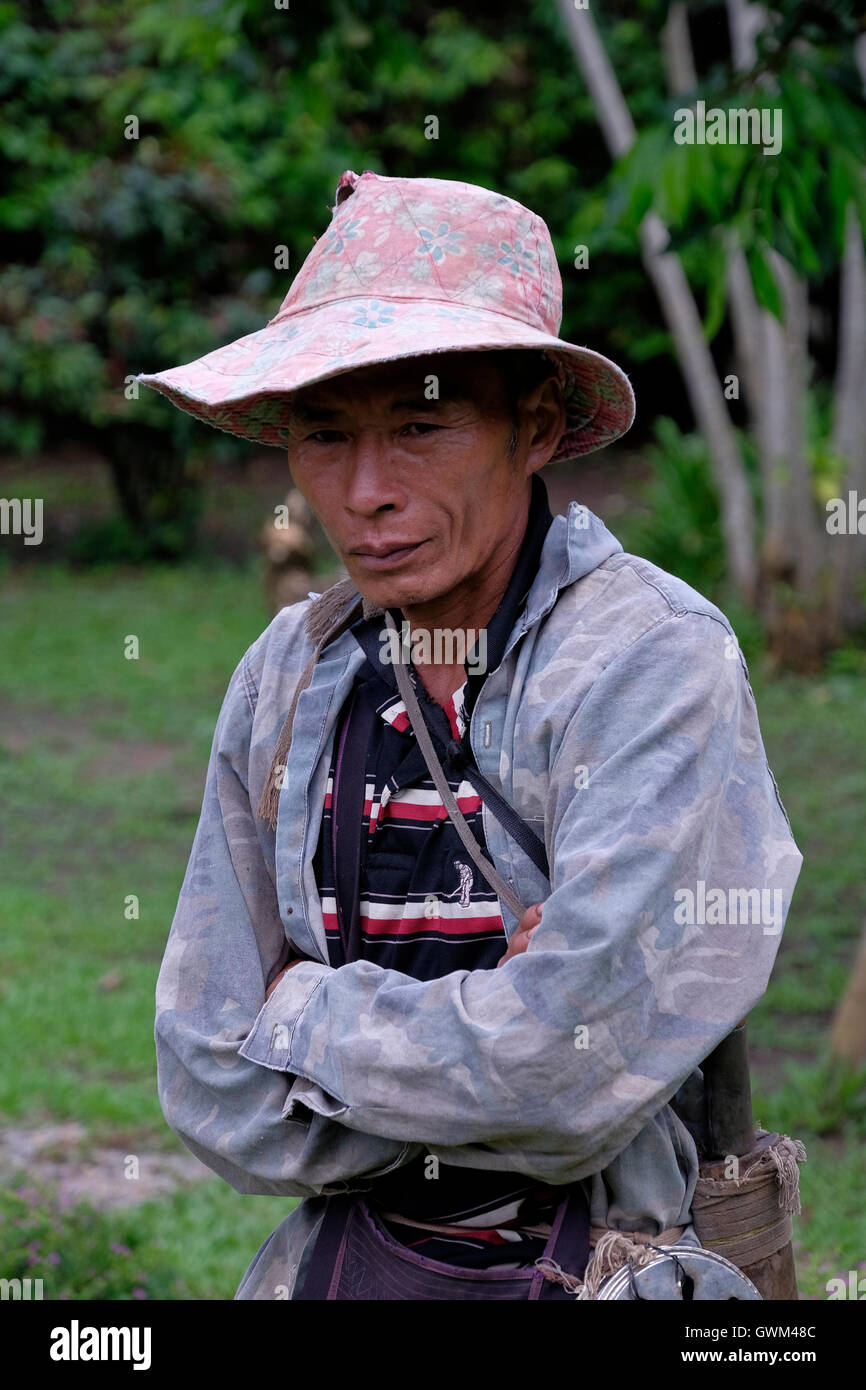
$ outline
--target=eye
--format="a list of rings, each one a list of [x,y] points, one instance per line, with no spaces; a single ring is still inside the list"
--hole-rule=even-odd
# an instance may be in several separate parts
[[[410,422],[402,428],[401,432],[411,431],[420,433],[418,435],[424,435],[443,427],[427,422],[417,421]]]
[[[310,442],[328,444],[339,441],[343,436],[340,431],[323,429],[312,433],[305,437],[304,442]]]

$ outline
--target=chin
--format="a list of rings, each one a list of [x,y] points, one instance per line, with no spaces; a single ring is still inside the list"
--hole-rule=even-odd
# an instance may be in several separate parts
[[[415,606],[429,601],[439,596],[439,586],[428,581],[426,585],[418,575],[407,575],[402,577],[387,575],[379,577],[366,574],[359,577],[351,576],[356,587],[365,599],[384,608],[398,607],[403,608]]]

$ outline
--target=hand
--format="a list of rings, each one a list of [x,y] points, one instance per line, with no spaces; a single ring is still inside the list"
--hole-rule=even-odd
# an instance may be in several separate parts
[[[532,933],[540,923],[543,903],[536,903],[527,908],[509,942],[507,950],[496,966],[497,969],[510,959],[526,951],[530,941]]]
[[[289,969],[303,961],[306,957],[299,957],[290,961],[277,975],[266,989],[265,998],[267,1000],[280,981]]]

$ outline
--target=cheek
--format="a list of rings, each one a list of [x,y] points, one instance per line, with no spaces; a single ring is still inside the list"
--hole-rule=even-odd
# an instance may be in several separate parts
[[[309,468],[304,458],[303,452],[296,446],[290,448],[288,452],[288,466],[294,484],[305,498],[309,499],[310,491],[310,477]]]
[[[323,524],[328,512],[328,503],[333,509],[333,498],[340,495],[339,488],[328,484],[327,472],[321,465],[321,461],[314,461],[300,450],[290,456],[289,465],[293,482],[318,518]]]
[[[471,502],[458,510],[448,506],[443,513],[440,532],[441,564],[457,575],[472,571],[487,552],[485,538],[488,528],[485,507]]]

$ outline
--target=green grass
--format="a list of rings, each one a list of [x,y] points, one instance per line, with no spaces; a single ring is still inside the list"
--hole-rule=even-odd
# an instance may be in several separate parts
[[[0,998],[0,1050],[15,1062],[0,1077],[0,1108],[7,1123],[81,1121],[95,1142],[181,1149],[162,1119],[156,1095],[152,1034],[154,985],[195,829],[214,724],[232,669],[268,621],[256,563],[240,568],[127,569],[82,573],[48,565],[10,571],[0,580],[0,816],[0,916],[7,924]],[[824,1298],[827,1277],[857,1267],[866,1254],[866,1082],[829,1067],[826,1037],[866,916],[862,854],[866,767],[855,731],[866,724],[866,679],[855,673],[765,682],[753,660],[752,674],[767,751],[805,861],[769,991],[750,1017],[756,1114],[763,1125],[803,1138],[810,1156],[802,1171],[803,1215],[794,1222],[803,1292]],[[136,1244],[180,1298],[229,1298],[258,1246],[292,1205],[291,1199],[241,1197],[216,1178],[126,1211],[105,1213],[99,1220],[124,1244]],[[124,642],[131,633],[139,638],[140,659],[124,659]],[[130,894],[138,898],[138,917],[124,915]]]
[[[866,721],[866,680],[856,675],[838,675],[816,680],[785,678],[767,684],[752,675],[765,744],[804,862],[770,987],[749,1021],[754,1045],[771,1047],[794,1060],[818,1064],[829,1019],[842,991],[866,918],[866,878],[863,874],[864,807],[866,803],[866,760],[855,732]]]
[[[0,803],[5,827],[0,857],[0,902],[4,919],[17,924],[6,951],[0,1034],[17,1059],[0,1082],[0,1106],[8,1117],[40,1114],[77,1118],[97,1125],[148,1126],[165,1135],[153,1092],[153,988],[198,816],[213,727],[231,670],[268,620],[254,567],[233,572],[162,570],[81,577],[57,568],[3,584],[3,668],[0,674]],[[139,660],[124,659],[124,641],[130,634],[139,637]],[[109,972],[118,972],[123,982],[108,991],[98,983]],[[131,896],[138,898],[137,917],[126,916]]]
[[[827,1280],[840,1276],[847,1281],[848,1271],[856,1269],[861,1276],[866,1270],[866,1202],[864,1198],[863,1140],[854,1134],[842,1135],[834,1142],[811,1139],[800,1127],[798,1131],[807,1146],[807,1161],[800,1166],[802,1215],[794,1218],[794,1247],[800,1293],[810,1298],[827,1299]]]
[[[6,1278],[42,1278],[44,1299],[164,1299],[229,1300],[258,1248],[296,1204],[296,1198],[242,1197],[217,1179],[201,1181],[173,1193],[171,1197],[103,1213],[84,1203],[58,1212],[50,1186],[28,1182],[26,1174],[17,1174],[0,1194],[0,1256]]]

